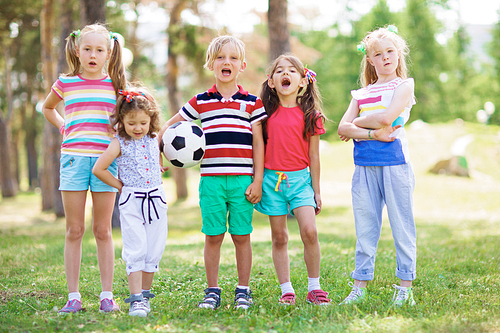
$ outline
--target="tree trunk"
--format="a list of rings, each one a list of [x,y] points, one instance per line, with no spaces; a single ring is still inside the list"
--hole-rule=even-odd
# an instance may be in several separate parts
[[[127,48],[131,51],[133,55],[133,59],[140,59],[141,55],[141,47],[139,46],[140,42],[137,36],[137,32],[139,24],[139,13],[138,6],[142,0],[133,0],[133,9],[136,15],[136,19],[129,23],[129,39],[126,44]],[[138,76],[139,75],[138,70],[139,61],[134,61],[128,66],[128,70],[130,74],[131,81],[136,81],[140,79]]]
[[[12,128],[12,125],[10,129],[11,136],[10,140],[11,164],[11,170],[14,184],[17,184],[18,189],[21,182],[20,165],[19,142],[20,141],[21,133],[20,129],[16,128]],[[20,108],[25,110],[25,104]]]
[[[37,135],[36,122],[38,117],[38,113],[36,110],[36,105],[32,105],[32,113],[30,118],[25,128],[26,132],[25,141],[25,147],[27,154],[28,173],[28,177],[29,189],[32,190],[39,187],[38,174],[38,154],[35,143]]]
[[[55,79],[54,66],[52,55],[52,41],[53,31],[52,27],[53,19],[53,0],[43,0],[41,18],[40,24],[41,28],[41,42],[44,85],[46,96],[50,92],[50,88]],[[51,158],[50,154],[52,150],[50,146],[54,134],[53,127],[48,121],[44,121],[43,142],[42,149],[43,163],[40,182],[42,193],[42,211],[53,209],[55,200],[53,190],[55,185],[52,181],[52,174],[58,170],[51,163]]]
[[[12,166],[11,143],[10,128],[9,124],[13,110],[13,95],[11,81],[11,65],[9,48],[8,46],[4,48],[5,66],[5,76],[6,80],[5,85],[8,109],[5,115],[0,110],[0,142],[2,143],[0,146],[0,177],[2,197],[14,197],[17,193],[17,185],[13,177]]]
[[[16,185],[14,184],[14,180],[12,176],[11,159],[10,148],[11,144],[0,144],[0,155],[1,159],[0,164],[0,177],[2,196],[4,198],[10,197],[14,197],[17,193]],[[9,142],[9,129],[7,123],[2,116],[0,118],[0,142]]]
[[[270,46],[270,61],[272,61],[280,55],[291,51],[289,39],[290,35],[287,24],[287,0],[269,0],[268,19],[268,27]]]
[[[96,23],[106,23],[105,10],[105,0],[80,0],[80,18],[83,26]]]
[[[27,84],[27,97],[28,105],[22,127],[25,133],[24,147],[26,151],[27,161],[29,190],[32,190],[39,186],[38,177],[38,155],[35,144],[37,135],[37,121],[39,114],[36,110],[36,102],[32,100],[33,94],[33,89],[32,82],[34,82],[34,77],[28,77]],[[27,110],[31,109],[31,111]]]
[[[185,0],[177,0],[170,13],[169,25],[167,31],[169,37],[168,42],[168,54],[166,82],[168,93],[168,97],[171,115],[175,115],[181,106],[177,81],[179,71],[177,61],[178,54],[175,50],[175,45],[180,42],[179,27],[181,19],[181,12],[185,9],[187,4]],[[186,169],[172,167],[171,169],[176,186],[176,190],[177,200],[181,200],[187,198],[188,194]]]

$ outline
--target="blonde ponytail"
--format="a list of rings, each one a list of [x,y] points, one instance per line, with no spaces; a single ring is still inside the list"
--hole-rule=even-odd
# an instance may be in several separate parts
[[[80,36],[80,29],[71,33],[66,39],[66,45],[65,50],[66,58],[70,72],[66,75],[71,76],[75,76],[80,73],[82,69],[80,61],[77,55],[78,39]]]
[[[118,38],[111,33],[111,38],[113,42],[113,46],[110,57],[108,67],[108,73],[111,79],[116,93],[121,89],[126,89],[127,82],[125,74],[125,70],[122,59],[122,49],[120,44]]]

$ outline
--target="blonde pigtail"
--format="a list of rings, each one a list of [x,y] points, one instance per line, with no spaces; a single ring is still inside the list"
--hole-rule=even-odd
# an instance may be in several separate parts
[[[81,71],[81,66],[79,58],[77,55],[77,39],[80,34],[72,33],[66,38],[66,42],[65,53],[67,62],[70,70],[68,74],[70,76],[74,76],[78,75]]]
[[[112,37],[113,45],[110,57],[108,67],[108,73],[112,81],[115,91],[116,95],[120,89],[126,89],[127,82],[125,74],[125,70],[122,59],[122,51],[120,43],[116,37]]]

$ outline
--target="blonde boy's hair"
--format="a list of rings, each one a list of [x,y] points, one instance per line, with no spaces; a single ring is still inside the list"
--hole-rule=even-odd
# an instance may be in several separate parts
[[[241,40],[237,38],[232,36],[225,35],[223,36],[219,36],[213,39],[209,45],[207,50],[206,57],[206,63],[204,64],[204,68],[212,68],[215,60],[217,56],[220,52],[223,46],[227,44],[232,43],[235,47],[238,53],[240,61],[245,62],[245,44]]]
[[[408,71],[407,66],[407,61],[406,57],[409,53],[409,49],[407,43],[401,36],[387,28],[379,28],[367,34],[363,40],[365,47],[365,54],[361,63],[361,69],[360,82],[362,87],[376,83],[378,79],[375,69],[368,61],[368,56],[375,44],[378,44],[381,39],[389,39],[395,46],[398,52],[398,66],[396,69],[397,76],[406,80]]]

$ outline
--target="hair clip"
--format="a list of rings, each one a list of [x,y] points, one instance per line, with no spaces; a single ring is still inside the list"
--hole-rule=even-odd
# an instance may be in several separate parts
[[[317,81],[316,77],[316,73],[312,70],[307,68],[307,64],[304,68],[304,74],[309,83],[312,83]]]
[[[361,52],[366,55],[366,47],[364,42],[361,42],[361,43],[357,45],[357,51],[360,52]]]
[[[118,92],[118,94],[123,96],[125,97],[127,102],[130,103],[132,102],[134,96],[143,96],[146,98],[147,98],[145,94],[141,92],[127,91],[120,89]]]
[[[78,38],[80,34],[80,30],[76,30],[74,31],[69,35],[76,38],[74,39],[78,39]]]
[[[118,37],[116,33],[110,31],[110,38],[116,41],[118,41]]]
[[[387,30],[396,34],[398,34],[398,28],[394,25],[389,25],[388,27],[387,25]]]

